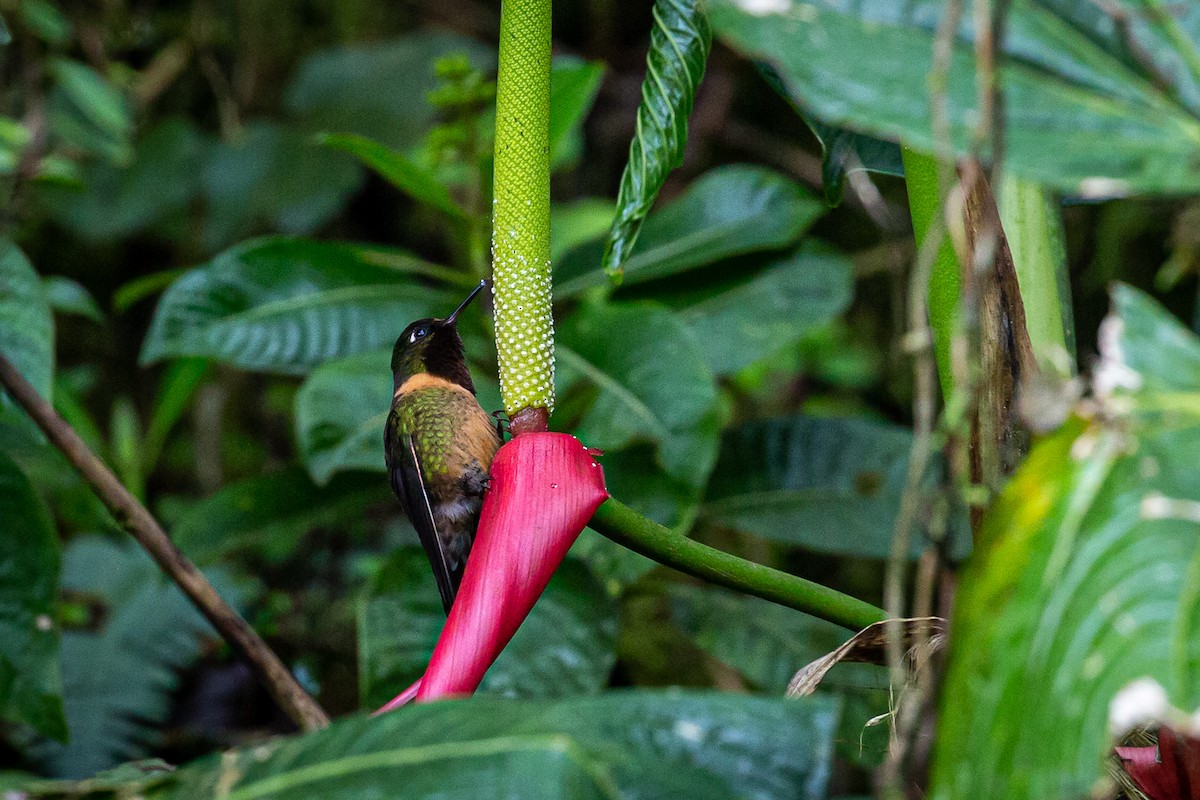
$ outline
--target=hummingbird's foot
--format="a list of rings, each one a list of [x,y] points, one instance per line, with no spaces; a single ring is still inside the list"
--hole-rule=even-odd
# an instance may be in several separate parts
[[[492,415],[496,421],[496,431],[503,442],[507,438],[511,438],[510,421],[506,418],[504,410],[492,411]]]

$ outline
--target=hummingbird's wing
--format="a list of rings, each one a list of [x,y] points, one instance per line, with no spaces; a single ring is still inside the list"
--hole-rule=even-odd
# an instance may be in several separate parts
[[[438,532],[427,488],[424,482],[419,453],[412,436],[398,432],[395,440],[399,445],[394,453],[388,447],[388,463],[391,486],[415,529],[430,562],[447,615],[456,595],[458,581],[461,577],[461,566],[456,575]]]

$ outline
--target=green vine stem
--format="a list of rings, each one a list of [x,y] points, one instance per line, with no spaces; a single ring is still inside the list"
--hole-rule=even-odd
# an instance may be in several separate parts
[[[549,222],[549,88],[551,57],[551,0],[506,0],[502,3],[496,99],[495,178],[492,241],[496,336],[501,392],[514,434],[544,429],[554,406],[554,363]]]
[[[710,582],[772,601],[834,623],[856,632],[886,618],[883,610],[835,590],[790,574],[729,554],[683,536],[647,519],[611,497],[601,505],[589,523],[590,527],[611,540],[657,562]]]

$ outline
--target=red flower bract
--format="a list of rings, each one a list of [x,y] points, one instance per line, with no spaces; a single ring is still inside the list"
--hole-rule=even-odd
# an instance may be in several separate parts
[[[389,710],[411,698],[415,687],[417,701],[474,693],[486,672],[528,614],[570,548],[601,503],[608,499],[602,469],[589,452],[574,436],[556,433],[525,433],[505,444],[498,452],[491,467],[491,483],[483,505],[479,527],[456,599],[422,680],[380,710]]]

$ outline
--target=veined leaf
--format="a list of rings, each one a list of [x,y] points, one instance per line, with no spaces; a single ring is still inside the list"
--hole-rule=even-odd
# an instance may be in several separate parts
[[[461,799],[511,797],[569,800],[599,798],[724,800],[732,796],[767,800],[814,800],[823,796],[829,768],[831,735],[838,716],[837,702],[818,696],[789,701],[719,694],[661,691],[617,693],[565,701],[511,701],[485,697],[407,706],[380,717],[346,719],[312,735],[277,740],[206,760],[179,773],[150,798],[208,797],[220,788],[230,800],[266,797],[333,800],[395,793],[400,784],[406,798],[452,797]]]
[[[950,656],[934,759],[933,798],[1014,799],[1085,794],[1103,772],[1115,696],[1135,679],[1157,681],[1173,705],[1190,710],[1200,705],[1200,648],[1195,626],[1200,613],[1197,577],[1200,571],[1200,490],[1194,477],[1200,458],[1200,341],[1150,298],[1121,285],[1113,293],[1114,312],[1101,329],[1102,360],[1096,370],[1094,406],[1037,445],[986,516],[977,555],[963,575],[952,621]],[[954,702],[967,691],[972,702]]]
[[[385,467],[383,436],[391,401],[392,382],[389,351],[379,350],[330,362],[314,370],[301,387],[295,399],[295,429],[300,455],[317,485],[325,485],[336,472],[351,470],[383,471]]]
[[[100,537],[75,538],[63,558],[62,587],[100,601],[105,609],[100,631],[66,631],[62,638],[62,663],[65,707],[71,741],[64,745],[41,740],[28,744],[23,750],[49,775],[80,778],[144,755],[159,740],[156,726],[164,722],[171,709],[171,698],[179,682],[178,673],[200,656],[200,639],[212,634],[209,624],[177,588],[163,581],[156,565],[133,545],[118,544]],[[221,594],[236,605],[238,592],[225,574],[216,572],[208,576]]]
[[[18,247],[0,237],[0,350],[44,398],[51,399],[54,352],[53,321],[46,291],[35,270]]]
[[[59,637],[55,613],[58,585],[59,559],[58,541],[49,516],[26,476],[4,452],[0,451],[0,517],[4,522],[5,533],[0,538],[0,717],[9,722],[27,724],[41,734],[60,740],[66,740],[67,725],[62,702],[62,684],[58,661]]]
[[[849,259],[829,247],[815,242],[802,245],[795,253],[772,264],[748,282],[741,282],[730,290],[682,309],[680,314],[697,339],[706,343],[702,351],[707,362],[717,375],[728,375],[756,362],[769,358],[798,341],[807,333],[833,319],[850,305],[853,294],[853,266]]]
[[[461,219],[467,217],[467,212],[456,203],[445,186],[430,172],[400,152],[389,148],[365,137],[353,134],[327,134],[320,137],[321,143],[350,154],[378,173],[394,186],[419,201],[427,204],[455,218]]]
[[[672,584],[669,593],[674,621],[700,648],[724,664],[734,668],[756,688],[774,697],[784,695],[796,671],[837,648],[848,638],[845,629],[753,596],[728,592],[714,588]],[[840,753],[854,762],[874,767],[887,751],[888,726],[878,726],[868,737],[868,721],[889,711],[890,694],[886,669],[877,665],[861,664],[837,664],[822,685],[822,691],[843,698],[843,719],[835,740]]]
[[[413,282],[404,271],[423,271],[423,262],[402,252],[375,247],[286,238],[270,238],[251,241],[223,253],[207,265],[187,272],[164,293],[142,347],[142,364],[170,357],[202,356],[249,369],[300,375],[326,360],[389,345],[410,320],[430,315],[432,310],[453,307],[452,300]]]
[[[564,396],[576,385],[593,387],[597,395],[573,432],[591,446],[616,450],[640,441],[656,444],[659,462],[669,474],[691,486],[703,486],[715,458],[717,440],[716,393],[713,376],[703,359],[700,348],[676,315],[652,303],[612,304],[583,308],[560,325],[557,364]]]
[[[891,424],[860,418],[793,417],[753,421],[727,432],[699,515],[703,520],[819,552],[883,559],[889,555],[896,516],[905,486],[912,438],[909,430]],[[960,526],[952,527],[952,554],[960,557],[965,543],[953,535]],[[918,553],[929,544],[914,535],[912,554]]]
[[[1200,37],[1195,26],[1136,1],[1097,6],[1068,0],[1020,0],[1009,9],[997,73],[1004,99],[1005,165],[1019,176],[1091,198],[1140,192],[1195,193],[1200,183],[1194,164],[1200,156],[1200,71],[1196,54]],[[714,29],[723,41],[750,57],[768,62],[781,77],[791,99],[826,122],[899,141],[919,152],[938,152],[939,145],[933,132],[929,86],[937,27],[948,6],[937,0],[900,4],[879,0],[849,4],[829,0],[747,3],[736,0],[712,0],[708,7]],[[971,15],[965,14],[952,48],[945,92],[951,144],[959,154],[969,150],[979,122]]]
[[[649,217],[642,229],[638,252],[623,263],[623,284],[632,284],[668,277],[736,255],[763,250],[781,249],[793,243],[825,210],[823,203],[797,184],[770,170],[757,166],[737,165],[715,168],[699,179],[677,200]],[[555,297],[568,298],[607,281],[599,266],[604,245],[598,240],[569,251],[555,268]]]
[[[171,528],[172,540],[198,564],[216,563],[229,554],[251,549],[267,557],[283,558],[293,553],[305,534],[318,527],[335,525],[342,530],[354,527],[366,509],[381,502],[394,503],[384,477],[376,474],[339,476],[323,487],[316,487],[300,467],[291,467],[279,472],[252,478],[229,485],[188,509]]]
[[[484,678],[481,692],[521,698],[559,698],[596,693],[606,686],[616,658],[617,610],[614,603],[583,563],[569,559],[557,570],[543,596]],[[446,618],[426,556],[418,547],[396,550],[374,582],[374,587],[360,608],[358,625],[360,682],[364,705],[372,709],[385,703],[424,672]]]
[[[711,33],[701,0],[656,0],[653,9],[654,22],[634,137],[618,194],[617,213],[605,247],[602,265],[608,274],[619,275],[637,240],[639,230],[669,172],[682,163],[687,135],[687,122],[696,92],[704,72],[711,43]]]

